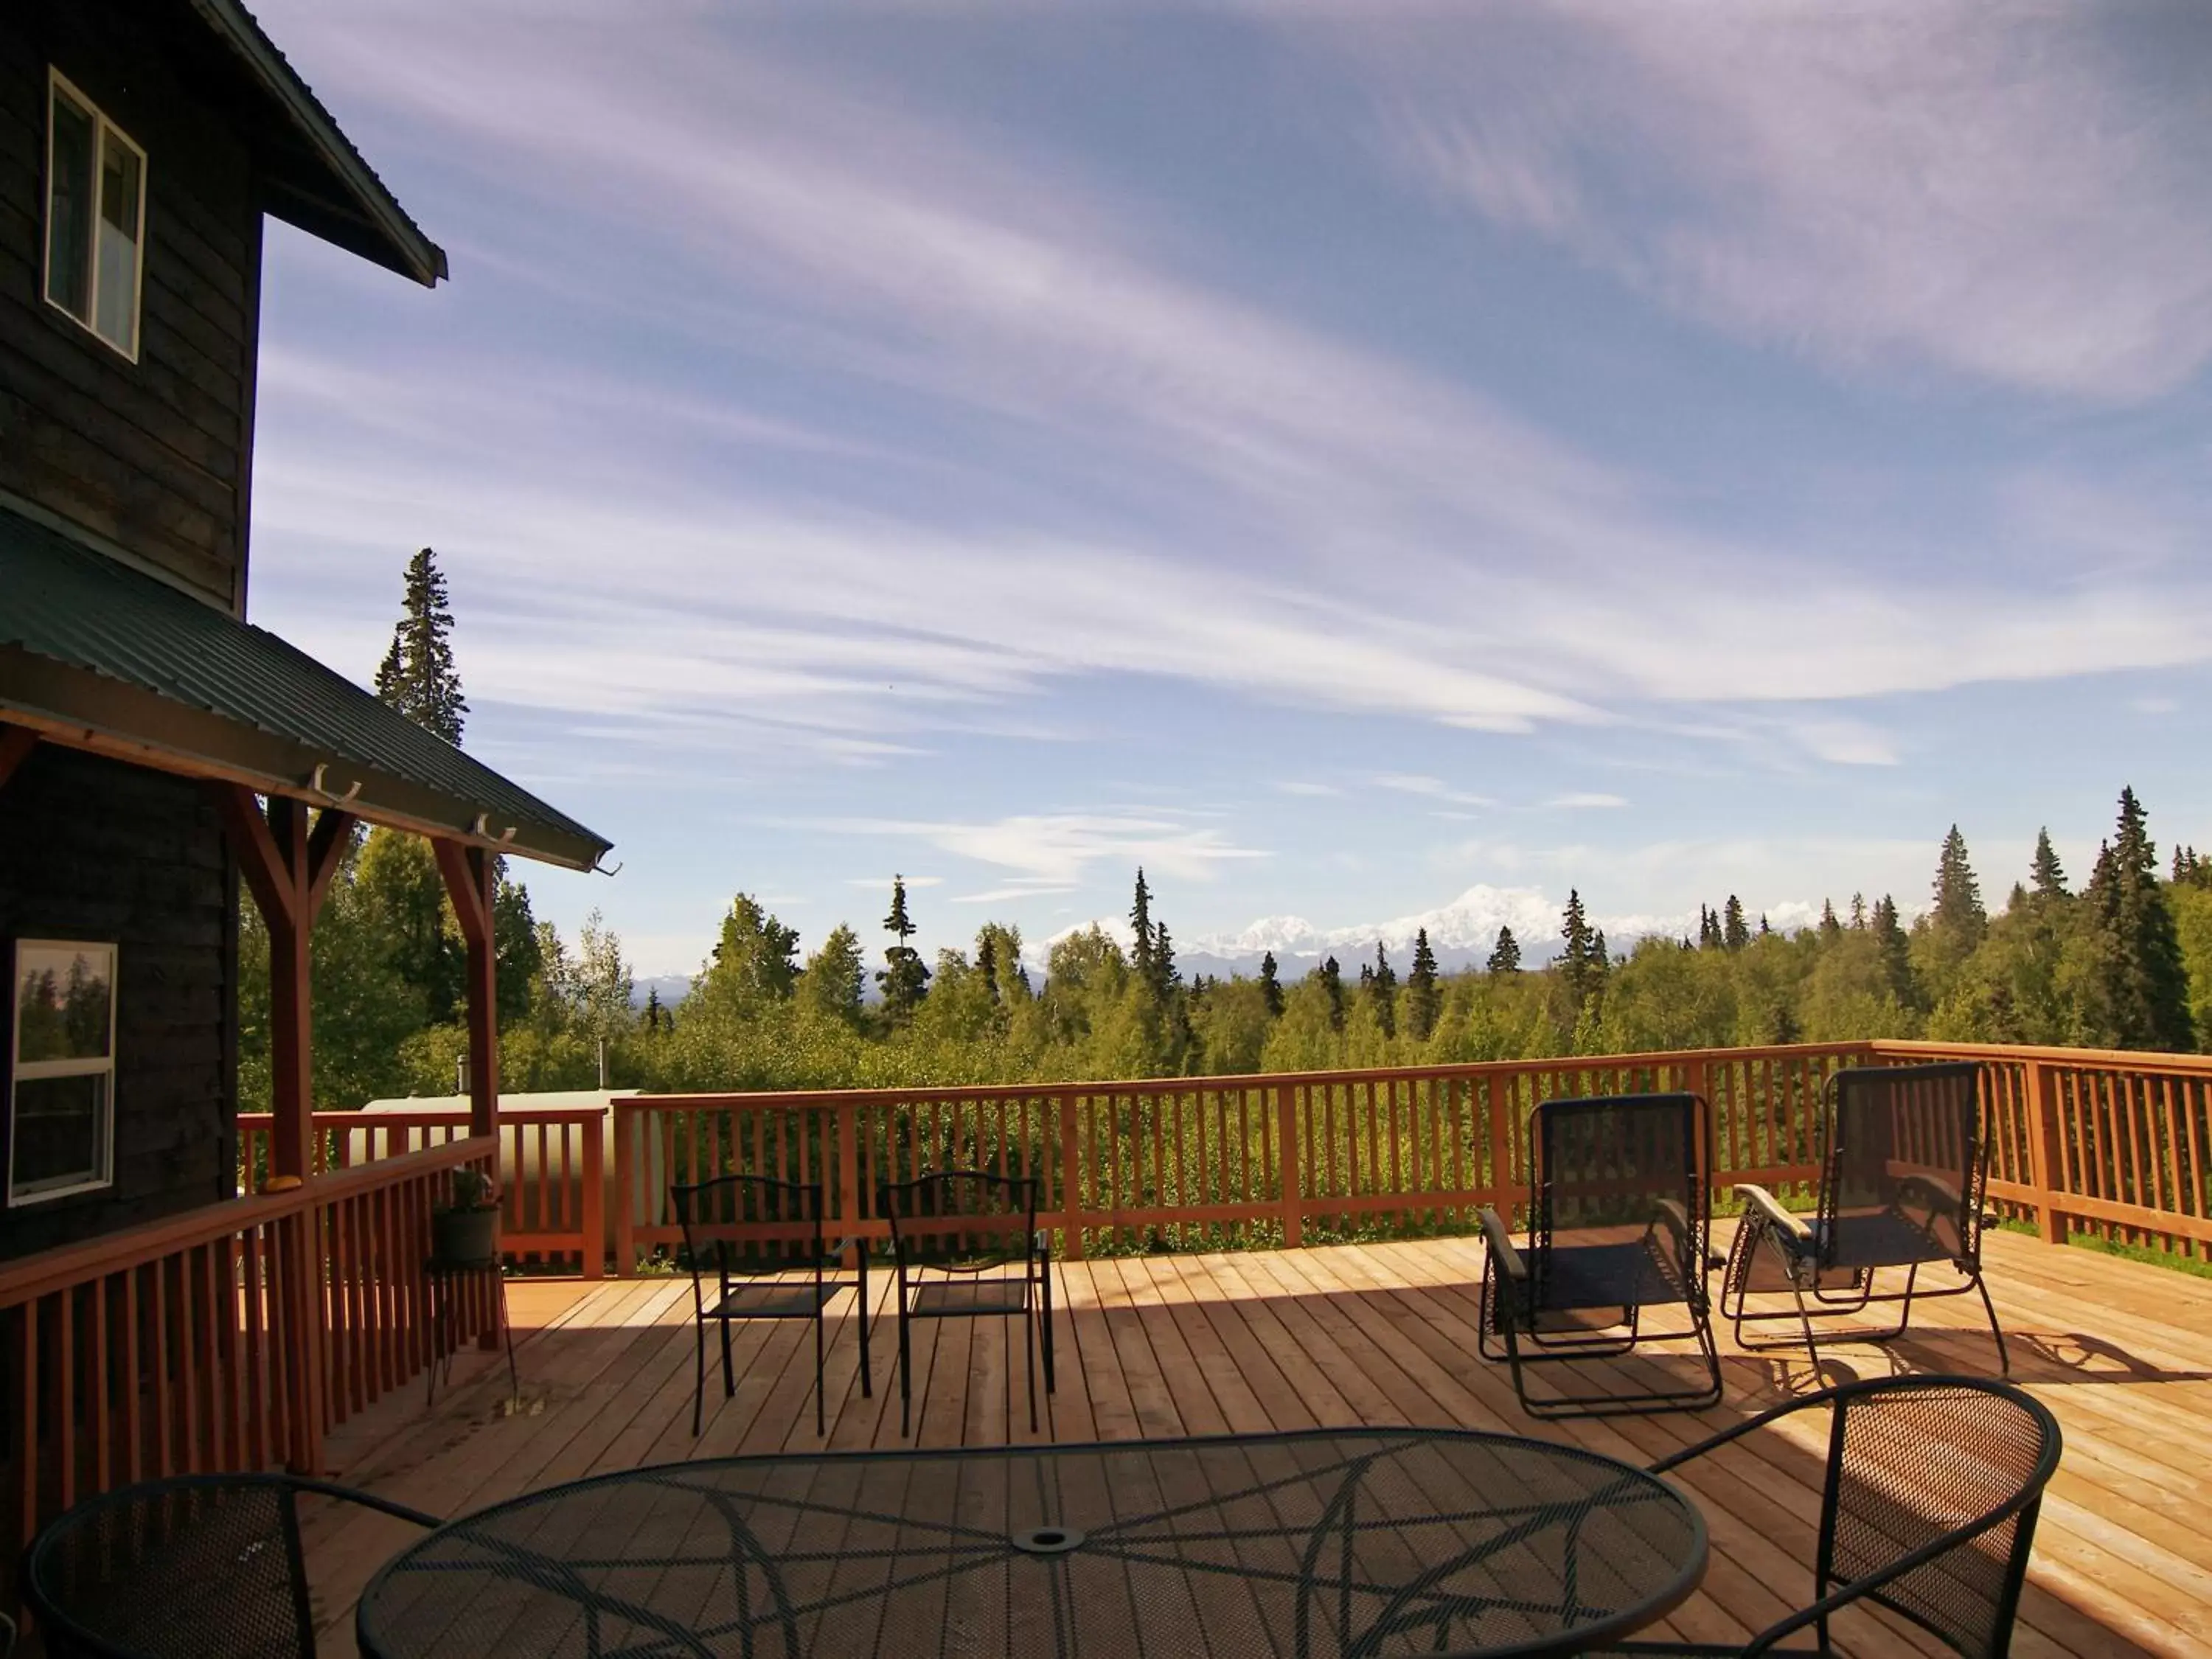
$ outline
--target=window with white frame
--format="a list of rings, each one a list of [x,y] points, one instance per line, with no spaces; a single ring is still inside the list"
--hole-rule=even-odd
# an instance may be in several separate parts
[[[114,994],[117,949],[113,944],[20,940],[13,945],[9,1029],[8,1202],[20,1205],[106,1186],[111,1182],[114,1091]]]
[[[57,71],[51,71],[45,287],[46,299],[128,358],[137,358],[144,228],[146,161],[144,152]]]

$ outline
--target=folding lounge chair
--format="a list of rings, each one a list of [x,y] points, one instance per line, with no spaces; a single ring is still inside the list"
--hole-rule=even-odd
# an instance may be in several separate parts
[[[1600,1416],[1707,1408],[1720,1401],[1722,1387],[1704,1278],[1708,1266],[1710,1131],[1706,1103],[1691,1093],[1547,1101],[1532,1115],[1532,1234],[1525,1249],[1514,1245],[1503,1217],[1486,1206],[1480,1217],[1487,1244],[1478,1337],[1483,1358],[1508,1363],[1522,1408],[1537,1417]],[[1525,1372],[1534,1364],[1619,1358],[1652,1341],[1693,1340],[1704,1363],[1704,1380],[1691,1386],[1529,1395]],[[1644,1310],[1672,1304],[1687,1310],[1689,1329],[1653,1332],[1643,1328]]]
[[[1841,1070],[1829,1081],[1817,1210],[1810,1218],[1792,1214],[1764,1187],[1740,1184],[1735,1190],[1746,1206],[1723,1281],[1722,1309],[1743,1346],[1753,1351],[1795,1346],[1800,1335],[1776,1338],[1747,1329],[1778,1321],[1796,1323],[1817,1368],[1818,1346],[1839,1341],[1883,1342],[1905,1334],[1915,1300],[1978,1291],[1987,1314],[2002,1371],[2009,1372],[2005,1340],[1983,1280],[1980,1247],[1988,1150],[1979,1113],[1979,1064],[1957,1063]],[[1900,1304],[1897,1322],[1888,1328],[1816,1328],[1815,1320],[1849,1318],[1882,1304]],[[1957,1272],[1960,1282],[1930,1290],[1917,1284],[1921,1267],[1943,1262]],[[1795,1310],[1753,1310],[1747,1297],[1787,1291]],[[1877,1271],[1905,1268],[1902,1290],[1877,1290]]]

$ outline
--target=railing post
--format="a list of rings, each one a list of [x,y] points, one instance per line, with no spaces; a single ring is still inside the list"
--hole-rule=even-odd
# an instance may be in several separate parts
[[[1081,1162],[1079,1136],[1079,1125],[1076,1096],[1071,1092],[1061,1096],[1060,1116],[1061,1201],[1065,1218],[1063,1255],[1066,1259],[1083,1260],[1085,1255],[1084,1231],[1081,1223]]]
[[[1680,1090],[1697,1097],[1703,1104],[1703,1121],[1706,1142],[1698,1151],[1704,1162],[1709,1211],[1717,1188],[1717,1134],[1708,1090],[1709,1079],[1705,1060],[1701,1054],[1683,1060],[1679,1065]]]
[[[860,1115],[859,1104],[847,1098],[835,1107],[835,1121],[839,1139],[840,1179],[840,1219],[849,1242],[848,1266],[857,1268],[865,1244],[856,1228],[861,1214],[859,1144]]]
[[[2036,1214],[2039,1236],[2047,1245],[2065,1243],[2064,1214],[2052,1202],[2060,1191],[2056,1152],[2063,1139],[2058,1121],[2057,1079],[2051,1066],[2039,1059],[2024,1061],[2027,1091],[2029,1141],[2033,1180],[2036,1193]]]
[[[1302,1243],[1302,1200],[1295,1085],[1281,1084],[1276,1089],[1279,1132],[1279,1165],[1283,1218],[1284,1245],[1287,1248],[1297,1248]]]
[[[604,1278],[607,1249],[605,1223],[605,1139],[612,1109],[610,1105],[580,1126],[581,1192],[579,1211],[581,1236],[580,1271],[582,1278],[592,1281]]]
[[[1492,1073],[1486,1094],[1487,1133],[1491,1162],[1491,1202],[1510,1227],[1513,1220],[1511,1168],[1512,1161],[1512,1109],[1518,1107],[1517,1072]]]
[[[617,1277],[634,1277],[637,1268],[634,1232],[635,1190],[638,1177],[633,1144],[639,1121],[638,1114],[619,1103],[610,1103],[615,1144],[615,1270]]]

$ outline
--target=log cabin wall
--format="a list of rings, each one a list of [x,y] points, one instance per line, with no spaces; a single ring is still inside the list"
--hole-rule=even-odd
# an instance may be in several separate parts
[[[87,7],[70,0],[9,0],[0,9],[0,488],[92,529],[237,615],[244,614],[261,222],[248,150],[216,113],[189,98],[161,52],[146,44],[161,37],[134,3]],[[147,153],[147,201],[139,359],[132,363],[42,297],[48,68],[55,67]]]
[[[235,872],[204,785],[46,744],[34,750],[0,793],[0,939],[27,937],[117,942],[114,1182],[111,1188],[0,1210],[0,1259],[15,1257],[228,1198],[234,1193],[236,902]],[[0,1129],[5,1129],[6,1096],[0,1092]]]

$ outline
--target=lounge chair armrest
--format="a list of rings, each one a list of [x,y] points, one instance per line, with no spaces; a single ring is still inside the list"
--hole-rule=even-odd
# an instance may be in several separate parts
[[[1760,1218],[1780,1231],[1785,1240],[1795,1245],[1809,1245],[1813,1239],[1812,1230],[1802,1218],[1790,1212],[1766,1188],[1755,1184],[1743,1183],[1735,1185],[1733,1189],[1736,1197],[1744,1202],[1747,1212],[1756,1212]]]
[[[1484,1206],[1480,1212],[1480,1219],[1487,1248],[1500,1273],[1506,1278],[1516,1283],[1525,1282],[1528,1275],[1526,1261],[1512,1242],[1505,1224],[1496,1210]]]

